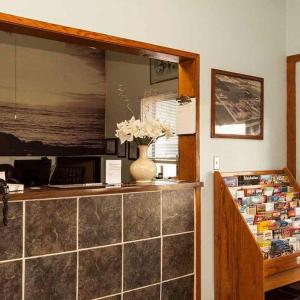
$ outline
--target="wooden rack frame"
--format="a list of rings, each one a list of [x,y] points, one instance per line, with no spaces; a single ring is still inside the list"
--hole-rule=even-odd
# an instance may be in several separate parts
[[[296,134],[297,130],[296,125],[296,96],[297,98],[296,91],[296,65],[300,60],[300,54],[289,56],[287,58],[287,166],[295,178],[296,176],[296,150],[297,152],[296,145]]]
[[[0,30],[23,34],[60,41],[87,45],[103,49],[128,53],[145,56],[151,58],[173,61],[179,63],[179,84],[178,89],[180,94],[196,98],[196,133],[192,135],[183,135],[179,136],[179,162],[178,160],[179,179],[199,182],[200,178],[199,137],[200,124],[199,83],[200,57],[199,54],[179,50],[136,41],[108,35],[65,26],[58,25],[30,19],[2,13],[0,13]],[[200,225],[200,187],[196,189],[195,225],[196,241],[195,251],[196,255],[195,294],[195,299],[200,299],[200,261],[201,253],[200,242],[201,238]]]
[[[263,300],[265,292],[300,280],[300,265],[296,263],[300,255],[299,251],[290,255],[264,260],[260,249],[246,222],[242,216],[230,192],[223,179],[225,176],[248,175],[277,174],[287,174],[290,180],[290,184],[294,186],[296,191],[300,191],[299,187],[291,173],[287,168],[280,170],[262,171],[254,172],[214,173],[214,187],[215,202],[214,213],[215,275],[215,300]]]

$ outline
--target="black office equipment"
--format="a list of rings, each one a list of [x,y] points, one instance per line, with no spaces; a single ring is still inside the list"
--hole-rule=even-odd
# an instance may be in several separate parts
[[[43,158],[39,160],[15,160],[14,166],[13,177],[15,179],[26,186],[31,186],[29,187],[37,186],[48,185],[50,176],[51,166],[51,159]]]
[[[96,183],[101,183],[101,157],[57,157],[56,168],[51,179],[51,184],[54,185],[73,184]]]

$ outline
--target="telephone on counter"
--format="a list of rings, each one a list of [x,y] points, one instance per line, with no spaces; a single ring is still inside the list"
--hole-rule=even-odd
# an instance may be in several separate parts
[[[8,187],[10,192],[20,192],[24,190],[24,185],[20,183],[20,181],[16,179],[13,178],[13,173],[14,169],[13,166],[12,166],[8,164],[0,164],[0,179],[2,179],[6,181]]]
[[[3,222],[4,226],[7,226],[8,222],[8,210],[9,188],[7,183],[4,179],[0,179],[0,194],[2,195],[3,207]]]
[[[0,172],[5,174],[4,177],[7,183],[18,184],[20,183],[20,181],[16,179],[13,178],[14,168],[12,165],[8,164],[0,164]],[[0,178],[4,179],[1,176],[0,177]]]

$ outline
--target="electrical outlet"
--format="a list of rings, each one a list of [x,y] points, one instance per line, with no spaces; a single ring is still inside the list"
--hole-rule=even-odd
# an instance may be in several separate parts
[[[220,158],[218,156],[214,156],[213,161],[213,169],[216,170],[220,170]]]

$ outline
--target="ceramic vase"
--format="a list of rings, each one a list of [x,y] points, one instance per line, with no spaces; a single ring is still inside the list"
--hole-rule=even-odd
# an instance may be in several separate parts
[[[156,166],[154,162],[148,158],[148,145],[140,145],[138,146],[139,150],[139,158],[130,165],[130,173],[137,183],[148,183],[152,181],[156,175]]]

